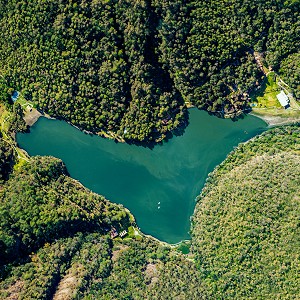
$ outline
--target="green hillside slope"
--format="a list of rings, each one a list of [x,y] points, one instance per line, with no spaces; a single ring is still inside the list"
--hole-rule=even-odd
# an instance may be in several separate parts
[[[297,299],[300,294],[299,257],[300,249],[300,232],[299,228],[300,200],[299,186],[300,182],[300,131],[298,125],[270,130],[261,136],[241,146],[218,167],[211,176],[198,201],[193,219],[192,240],[197,264],[206,283],[211,296],[216,299]]]
[[[82,232],[98,231],[103,232],[112,226],[120,228],[129,226],[129,217],[123,208],[109,202],[101,196],[95,194],[87,190],[80,184],[66,175],[67,173],[63,164],[60,160],[49,157],[34,157],[27,163],[23,165],[21,170],[14,173],[5,185],[0,195],[0,223],[1,227],[0,234],[0,239],[2,240],[1,255],[1,259],[10,261],[15,258],[29,253],[33,250],[48,242],[52,241],[63,236],[69,236],[79,231]]]
[[[113,299],[166,299],[165,296],[171,299],[178,297],[189,299],[195,296],[198,300],[203,297],[205,290],[195,276],[197,270],[194,263],[168,245],[134,233],[130,225],[135,223],[133,217],[121,206],[111,203],[102,197],[89,191],[76,181],[68,177],[63,161],[50,157],[34,157],[10,174],[9,179],[1,183],[0,196],[0,299]],[[110,233],[114,227],[118,231],[126,230],[129,232],[125,237],[112,239]],[[7,162],[11,151],[8,144],[0,159]]]
[[[0,24],[2,35],[0,42],[0,80],[7,82],[10,91],[19,90],[29,100],[33,100],[38,107],[52,116],[65,119],[81,128],[95,132],[110,133],[131,141],[160,141],[177,128],[184,128],[187,123],[186,105],[193,105],[221,116],[228,115],[234,116],[249,105],[249,92],[259,86],[263,75],[254,56],[253,51],[261,52],[266,64],[279,72],[299,97],[299,81],[296,66],[292,72],[289,67],[299,62],[299,1],[247,0],[240,1],[218,0],[210,1],[148,0],[135,1],[129,0],[59,1],[53,0],[47,1],[5,0],[0,2]]]

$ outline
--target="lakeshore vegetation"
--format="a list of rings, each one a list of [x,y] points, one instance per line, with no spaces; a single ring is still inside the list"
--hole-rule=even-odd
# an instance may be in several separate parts
[[[15,132],[26,130],[21,105],[11,103],[12,92],[18,91],[39,109],[54,117],[64,119],[83,129],[94,132],[109,132],[130,142],[160,141],[187,125],[187,105],[193,105],[220,116],[235,116],[249,105],[249,93],[259,89],[266,70],[260,69],[254,53],[259,53],[264,65],[276,71],[290,87],[295,97],[299,98],[300,1],[296,0],[215,0],[211,1],[175,0],[34,0],[1,0],[0,5],[0,212],[0,299],[7,299],[265,299],[300,299],[300,228],[299,224],[300,206],[299,190],[300,158],[300,124],[274,128],[237,147],[210,175],[198,199],[192,220],[190,253],[184,254],[177,248],[145,236],[136,229],[134,218],[128,210],[90,191],[70,177],[63,161],[52,157],[28,157],[20,152],[14,139]],[[116,230],[129,232],[123,238],[110,235]]]
[[[254,299],[261,298],[276,299],[280,297],[286,299],[297,299],[300,295],[299,261],[300,245],[299,218],[300,128],[298,124],[270,130],[244,144],[238,146],[210,176],[198,200],[192,222],[192,244],[190,253],[184,255],[177,248],[142,235],[135,229],[133,216],[121,206],[111,203],[104,198],[91,192],[70,177],[62,161],[51,157],[32,157],[16,168],[18,160],[12,140],[1,138],[0,167],[1,178],[0,191],[0,299],[199,299]],[[129,231],[125,237],[111,238],[112,229]],[[5,132],[6,138],[10,136]]]
[[[83,129],[94,132],[110,133],[129,141],[160,141],[179,128],[184,128],[187,123],[186,106],[191,104],[220,116],[234,116],[247,107],[250,101],[249,93],[259,87],[264,76],[254,55],[254,51],[259,52],[263,64],[277,71],[291,87],[295,96],[299,98],[299,19],[300,1],[248,0],[181,1],[177,0],[121,0],[93,0],[47,1],[3,0],[0,4],[0,23],[2,36],[0,43],[1,80],[8,85],[8,91],[21,90],[26,99],[33,101],[38,108],[54,117],[62,118]]]

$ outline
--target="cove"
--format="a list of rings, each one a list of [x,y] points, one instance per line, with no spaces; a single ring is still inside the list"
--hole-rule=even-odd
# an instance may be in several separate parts
[[[189,109],[189,124],[182,136],[176,136],[161,145],[157,145],[152,149],[120,143],[99,137],[85,134],[74,127],[63,121],[40,118],[31,128],[30,133],[17,133],[17,141],[20,147],[26,150],[31,156],[40,155],[49,155],[63,159],[71,176],[93,191],[102,195],[111,201],[122,204],[132,212],[136,219],[138,225],[144,233],[149,234],[161,240],[171,243],[176,243],[185,239],[189,239],[190,217],[193,213],[196,198],[203,187],[208,174],[217,165],[222,162],[230,151],[241,142],[245,141],[265,130],[267,126],[265,122],[255,117],[249,115],[237,122],[227,119],[221,119],[211,116],[206,112],[195,109]]]

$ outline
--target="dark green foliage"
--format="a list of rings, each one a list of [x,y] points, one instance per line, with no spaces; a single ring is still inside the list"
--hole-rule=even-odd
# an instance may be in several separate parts
[[[77,232],[101,231],[102,233],[105,228],[109,229],[112,224],[117,227],[121,224],[127,225],[128,220],[128,216],[126,212],[118,206],[110,203],[101,196],[97,195],[86,190],[82,185],[66,176],[66,170],[63,164],[60,160],[49,157],[36,157],[31,159],[29,163],[25,164],[20,171],[15,173],[6,184],[0,195],[0,240],[3,242],[1,248],[2,252],[1,259],[10,261],[39,247],[45,242],[49,242],[59,237],[71,236]]]
[[[79,234],[72,238],[59,239],[58,241],[52,244],[47,244],[36,253],[31,255],[31,262],[26,264],[23,268],[20,279],[25,284],[20,295],[20,299],[49,299],[55,292],[57,285],[70,265],[70,262],[72,258],[82,245],[84,241],[82,234]]]
[[[0,284],[0,296],[2,300],[12,296],[13,292],[20,299],[157,299],[205,299],[205,290],[197,275],[197,270],[194,263],[171,249],[147,238],[143,238],[138,241],[134,240],[115,241],[114,245],[109,238],[98,233],[88,234],[89,235],[78,234],[71,238],[62,238],[51,244],[46,244],[30,256],[30,261],[13,268],[12,272]]]
[[[110,271],[111,260],[110,255],[111,250],[109,240],[98,233],[86,235],[78,234],[72,238],[60,239],[56,242],[52,244],[47,244],[35,254],[31,255],[31,262],[24,266],[25,270],[21,276],[20,280],[24,281],[24,286],[23,290],[20,294],[20,299],[49,299],[54,296],[64,298],[64,296],[68,299],[80,299],[83,297],[82,293],[88,289],[90,279],[97,277],[99,279],[106,276]]]
[[[291,87],[295,97],[300,100],[300,52],[290,55],[289,55],[289,56],[281,62],[279,73],[282,77],[285,82]]]
[[[1,135],[1,131],[0,134],[0,190],[3,180],[7,180],[9,175],[12,170],[12,167],[14,163],[14,153],[10,145],[5,141]]]
[[[108,276],[100,282],[96,277],[93,282],[84,299],[203,299],[205,295],[205,289],[198,277],[194,263],[169,248],[149,239],[145,238],[139,241],[130,240],[115,244],[112,254],[112,267]]]
[[[299,190],[300,158],[299,154],[300,136],[299,126],[291,126],[280,129],[273,129],[252,141],[242,145],[223,162],[212,174],[198,201],[193,219],[192,240],[197,263],[210,294],[214,299],[253,299],[264,298],[273,299],[277,298],[294,299],[299,297],[299,260],[300,242],[299,221],[300,207]]]
[[[288,57],[290,55],[294,53],[299,53],[300,45],[300,8],[300,1],[295,1],[289,4],[286,0],[285,4],[279,12],[273,15],[273,20],[272,24],[269,29],[269,33],[268,38],[266,45],[268,51],[266,57],[268,64],[277,70],[278,70],[281,65],[281,61]]]
[[[7,85],[7,83],[1,75],[0,76],[0,97],[1,101],[7,104],[11,104],[12,101],[11,98],[12,95],[14,90]]]
[[[238,1],[221,0],[215,1],[144,0],[138,1],[95,0],[91,1],[76,0],[66,1],[20,1],[1,1],[0,10],[0,24],[2,32],[0,43],[0,54],[1,72],[9,86],[22,91],[24,97],[34,101],[41,110],[48,112],[51,116],[63,118],[80,127],[95,132],[110,131],[130,141],[160,141],[177,128],[186,126],[186,110],[185,101],[220,115],[229,114],[233,116],[248,106],[248,92],[259,83],[263,74],[259,71],[253,56],[253,50],[266,53],[266,62],[277,70],[281,65],[281,61],[299,50],[299,1],[248,0]],[[281,71],[286,74],[284,66]]]
[[[128,213],[119,206],[110,203],[102,197],[88,191],[78,183],[68,177],[66,168],[60,160],[49,157],[34,157],[24,164],[19,171],[15,170],[3,187],[0,196],[0,218],[1,264],[0,299],[15,297],[19,299],[52,299],[53,297],[69,299],[124,299],[173,299],[177,297],[181,299],[202,299],[205,289],[196,276],[197,271],[194,263],[169,247],[147,238],[142,238],[112,241],[105,231],[113,226],[119,229],[128,227]]]
[[[22,108],[20,104],[19,103],[15,103],[12,108],[12,115],[10,120],[9,121],[10,125],[8,130],[9,130],[10,133],[14,133],[18,131],[19,132],[23,132],[27,130],[27,126],[24,120],[24,113]]]

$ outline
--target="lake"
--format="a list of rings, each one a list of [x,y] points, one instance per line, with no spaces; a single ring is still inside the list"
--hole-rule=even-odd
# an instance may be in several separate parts
[[[153,149],[116,142],[96,136],[88,135],[63,121],[40,118],[31,128],[30,133],[24,134],[17,133],[17,141],[20,147],[26,150],[31,156],[40,155],[49,155],[63,159],[71,176],[93,191],[103,195],[112,202],[121,203],[133,213],[139,226],[143,232],[170,243],[176,243],[182,240],[189,239],[190,219],[195,206],[195,199],[203,187],[208,174],[217,165],[222,162],[230,151],[241,142],[245,141],[265,130],[267,126],[265,122],[255,117],[249,115],[235,123],[229,119],[221,119],[211,116],[206,112],[195,109],[189,109],[189,124],[182,136],[176,136],[161,145],[156,145]]]

